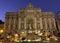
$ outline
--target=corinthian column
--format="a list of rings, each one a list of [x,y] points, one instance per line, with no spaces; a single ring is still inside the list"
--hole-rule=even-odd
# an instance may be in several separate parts
[[[49,26],[50,29],[52,29],[51,18],[48,18]]]
[[[45,25],[45,29],[47,29],[47,20],[48,19],[44,18]]]
[[[24,24],[24,29],[26,29],[26,17],[24,20],[25,23]]]
[[[19,18],[18,21],[18,29],[20,29],[21,25],[21,18]]]
[[[56,30],[56,25],[55,20],[56,19],[52,18],[52,22],[54,23],[51,23],[55,26],[53,26]]]
[[[13,25],[13,29],[17,28],[16,27],[16,17],[14,17],[14,18],[13,22],[14,20]]]
[[[42,18],[40,18],[40,29],[43,29]]]
[[[8,29],[11,29],[11,25],[12,17],[9,17],[9,24]]]
[[[37,29],[36,22],[37,24],[36,19],[37,18],[34,18],[34,24],[35,30]]]

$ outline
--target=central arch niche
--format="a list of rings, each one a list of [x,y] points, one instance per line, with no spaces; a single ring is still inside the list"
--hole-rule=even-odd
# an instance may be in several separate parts
[[[27,18],[27,30],[33,30],[34,26],[34,19],[30,18]]]

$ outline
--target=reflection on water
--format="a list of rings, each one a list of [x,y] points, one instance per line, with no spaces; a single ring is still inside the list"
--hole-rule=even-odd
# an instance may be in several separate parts
[[[22,42],[17,42],[20,43],[60,43],[60,42],[56,41],[49,41],[51,42],[45,41],[37,41],[31,42],[33,41],[30,42],[24,41]]]
[[[55,40],[52,39],[48,41],[49,40],[47,40],[35,41],[31,40],[33,41],[28,40],[30,41],[19,41],[17,42],[13,41],[9,41],[5,42],[7,41],[1,43],[60,43],[60,40],[55,41]]]
[[[50,41],[50,42],[45,42],[45,41],[34,41],[34,42],[27,42],[27,41],[20,42],[20,43],[60,43],[60,42],[57,42],[57,41]],[[18,42],[19,43],[19,42]]]
[[[16,43],[60,43],[60,40],[57,40],[57,41],[50,39],[52,40],[46,41],[48,40],[36,41],[22,41]]]

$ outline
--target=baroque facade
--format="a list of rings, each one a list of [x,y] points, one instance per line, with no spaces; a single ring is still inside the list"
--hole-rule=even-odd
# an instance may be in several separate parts
[[[43,33],[44,34],[46,31],[47,33],[51,33],[51,35],[53,34],[54,31],[56,31],[57,28],[56,28],[56,23],[55,23],[54,13],[53,12],[42,12],[40,8],[34,8],[32,4],[28,4],[26,8],[20,8],[18,12],[7,12],[5,17],[5,25],[4,25],[4,29],[7,29],[5,31],[6,34],[5,35],[7,35],[6,38],[8,35],[13,35],[13,34],[16,34],[17,37],[20,34],[20,37],[28,37],[29,33],[36,33],[36,34]],[[24,33],[22,34],[22,33]],[[17,34],[18,34],[18,35]],[[33,35],[33,34],[32,35]]]

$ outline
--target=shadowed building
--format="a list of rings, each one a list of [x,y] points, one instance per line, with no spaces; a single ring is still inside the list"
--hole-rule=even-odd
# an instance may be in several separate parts
[[[0,42],[4,40],[4,21],[3,23],[1,19],[0,21]]]
[[[3,30],[4,26],[4,21],[3,23],[1,19],[0,21],[0,28],[2,28]]]
[[[20,8],[18,12],[7,12],[5,18],[5,24],[4,28],[6,29],[6,35],[9,36],[7,35],[19,34],[15,36],[18,36],[20,34],[21,37],[28,37],[26,36],[30,33],[37,33],[35,34],[43,33],[44,34],[46,32],[50,32],[52,36],[54,30],[55,32],[56,30],[56,25],[54,17],[54,13],[52,12],[43,12],[42,13],[41,8],[34,8],[32,4],[29,4],[25,7],[27,8]],[[49,33],[45,34],[46,35]]]
[[[56,19],[56,23],[57,29],[60,33],[60,10],[57,14]]]

